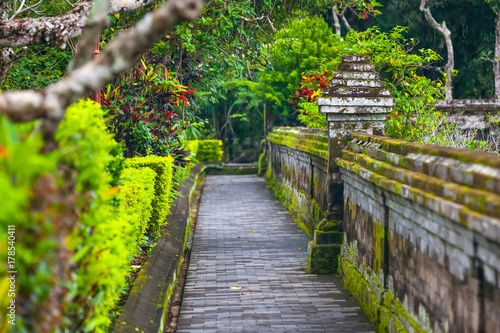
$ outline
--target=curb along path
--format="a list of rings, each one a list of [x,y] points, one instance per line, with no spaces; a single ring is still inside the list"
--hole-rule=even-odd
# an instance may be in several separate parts
[[[342,287],[339,277],[308,275],[303,271],[306,265],[308,237],[293,221],[284,207],[272,195],[263,179],[253,176],[207,176],[201,200],[177,332],[331,332],[375,332],[373,327],[354,300]]]

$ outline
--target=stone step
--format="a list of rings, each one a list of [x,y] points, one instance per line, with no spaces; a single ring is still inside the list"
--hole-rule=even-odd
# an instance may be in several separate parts
[[[375,71],[375,65],[373,64],[359,63],[342,63],[338,65],[338,71],[357,72],[366,72]]]
[[[342,63],[369,63],[371,58],[370,56],[360,56],[350,55],[348,56],[342,56]]]
[[[380,78],[380,73],[376,72],[334,72],[332,73],[332,77],[333,79],[354,80],[375,80]]]
[[[339,86],[341,87],[333,87],[324,92],[325,96],[334,97],[390,97],[391,93],[389,89],[383,88],[358,87],[345,87]]]
[[[316,245],[313,241],[309,241],[308,246],[308,254],[307,269],[306,269],[309,274],[330,274],[338,272],[338,258],[340,254],[341,250],[341,244],[325,245]]]
[[[384,88],[385,86],[385,82],[380,80],[369,80],[349,79],[334,79],[330,81],[329,87],[341,86],[354,87],[363,87],[380,88]]]

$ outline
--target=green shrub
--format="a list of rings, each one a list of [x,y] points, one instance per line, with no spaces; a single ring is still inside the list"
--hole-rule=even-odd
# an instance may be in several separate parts
[[[196,157],[199,161],[206,162],[218,162],[222,160],[223,152],[221,148],[222,146],[222,140],[198,140],[198,145],[197,150]]]
[[[135,251],[136,234],[133,225],[129,222],[132,218],[130,212],[119,208],[115,199],[119,187],[109,188],[112,176],[108,171],[110,165],[116,165],[117,156],[113,156],[119,149],[111,134],[107,133],[103,118],[104,114],[99,105],[90,101],[80,101],[69,108],[56,136],[60,144],[64,164],[71,170],[76,170],[75,191],[78,196],[77,209],[81,210],[81,215],[66,242],[69,249],[74,253],[72,260],[76,267],[73,273],[74,279],[60,282],[68,286],[69,301],[65,308],[64,327],[71,331],[102,332],[109,324],[108,313],[119,297],[119,293],[125,284],[125,278],[129,269],[129,263]]]
[[[164,157],[151,155],[144,157],[136,157],[126,160],[125,165],[127,167],[139,168],[148,167],[152,169],[156,172],[155,187],[155,197],[152,204],[153,209],[150,223],[149,224],[149,233],[158,237],[161,227],[166,224],[166,217],[169,211],[170,205],[170,201],[169,196],[171,191],[172,183],[173,165],[174,159],[170,156],[166,156]]]
[[[152,203],[154,199],[156,174],[151,168],[146,167],[142,168],[127,168],[122,171],[122,181],[124,184],[120,189],[118,196],[120,200],[120,206],[125,209],[131,212],[132,218],[130,222],[134,227],[137,232],[137,241],[141,240],[148,228],[148,224],[151,218],[152,210]]]
[[[56,331],[65,332],[105,332],[110,322],[108,315],[126,284],[130,261],[136,252],[137,239],[146,227],[145,223],[153,213],[150,203],[157,200],[156,213],[163,222],[168,209],[168,198],[172,174],[172,158],[151,156],[127,161],[134,169],[126,169],[121,176],[123,160],[119,155],[121,148],[107,132],[100,105],[90,101],[81,101],[68,108],[65,118],[55,136],[61,149],[49,154],[41,154],[42,137],[32,134],[34,126],[14,126],[4,118],[0,118],[0,201],[9,203],[0,212],[0,235],[4,241],[8,239],[8,225],[16,225],[16,261],[15,268],[18,272],[16,290],[16,330],[22,332]],[[9,285],[4,264],[0,268],[0,305],[0,327],[5,327],[8,318],[5,309],[10,300],[7,292]],[[8,242],[0,241],[0,260],[7,263]],[[125,185],[109,187],[120,176]]]
[[[192,161],[193,159],[197,160],[197,155],[199,143],[199,140],[190,140],[185,142],[185,148],[188,152],[189,150],[189,157]]]
[[[120,147],[106,131],[102,110],[98,104],[88,101],[81,101],[68,108],[65,118],[55,136],[61,149],[49,154],[40,154],[43,142],[40,136],[32,134],[33,126],[14,126],[5,119],[0,119],[0,199],[9,204],[0,211],[0,235],[7,240],[7,225],[16,225],[16,237],[17,303],[16,330],[20,332],[58,331],[65,332],[103,332],[109,324],[108,314],[124,285],[130,262],[136,248],[136,236],[130,210],[120,209],[115,197],[119,187],[110,187],[109,182],[120,173]],[[1,267],[1,289],[5,291],[7,285],[5,265]],[[0,328],[5,326],[5,310],[0,311]],[[0,304],[4,305],[10,300],[6,293],[2,293]],[[6,242],[2,242],[0,256],[7,254]]]
[[[120,145],[113,139],[113,135],[107,133],[107,128],[103,118],[104,114],[99,105],[90,101],[81,101],[68,108],[65,118],[61,124],[55,138],[59,141],[64,162],[69,166],[74,168],[80,172],[77,179],[76,191],[91,190],[99,194],[108,189],[111,176],[107,171],[109,165],[114,163],[117,158],[110,153],[113,151],[120,151],[116,147]]]
[[[52,288],[54,277],[50,267],[56,266],[58,262],[54,255],[54,250],[57,246],[53,225],[49,219],[40,214],[33,214],[30,205],[30,201],[40,194],[40,188],[35,189],[35,184],[43,176],[45,181],[49,182],[51,173],[55,172],[59,153],[54,153],[42,155],[39,153],[43,145],[42,135],[25,136],[22,140],[11,122],[2,116],[0,120],[0,200],[3,204],[0,210],[0,259],[2,263],[0,267],[0,326],[3,332],[9,329],[7,313],[11,298],[9,290],[10,285],[7,274],[7,267],[8,257],[14,258],[13,266],[8,270],[16,270],[16,325],[20,332],[29,331],[27,321],[37,321],[36,315],[40,310],[41,305],[47,298]],[[53,189],[48,189],[41,194],[49,197],[53,195]],[[15,243],[8,243],[8,236],[15,236]],[[9,233],[9,226],[15,226],[15,233]],[[29,300],[29,304],[21,304],[19,300]],[[22,311],[26,311],[28,315],[22,315]]]

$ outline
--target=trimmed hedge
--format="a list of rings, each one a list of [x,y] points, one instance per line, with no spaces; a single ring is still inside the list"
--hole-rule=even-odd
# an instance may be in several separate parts
[[[138,168],[148,167],[155,171],[156,175],[155,184],[155,196],[152,205],[153,208],[148,231],[153,235],[158,236],[162,226],[166,225],[166,217],[170,208],[170,201],[169,196],[171,191],[172,183],[173,165],[174,159],[170,156],[163,157],[150,155],[145,157],[136,157],[126,160],[125,167]]]
[[[222,140],[194,140],[187,142],[187,148],[190,152],[198,161],[203,162],[221,162],[223,154],[223,150],[221,149],[222,145]]]
[[[133,218],[132,211],[120,209],[115,203],[118,187],[110,188],[109,184],[116,170],[109,170],[110,166],[118,167],[116,161],[122,158],[115,153],[120,150],[112,135],[108,133],[100,105],[90,101],[81,101],[69,107],[56,135],[60,144],[61,160],[74,174],[70,176],[76,180],[77,209],[82,210],[77,222],[66,241],[69,250],[73,252],[71,260],[74,266],[73,279],[66,277],[57,283],[68,286],[67,303],[64,307],[62,328],[67,331],[103,332],[109,324],[108,312],[114,305],[126,283],[125,278],[128,273],[130,260],[136,251],[136,234],[133,226],[130,222]],[[65,174],[63,180],[66,184],[70,181]]]
[[[130,261],[137,252],[137,240],[148,227],[158,232],[169,210],[169,197],[172,174],[172,158],[151,156],[132,159],[124,163],[132,168],[121,171],[125,160],[120,155],[121,147],[107,131],[100,105],[90,101],[81,101],[69,107],[56,135],[60,149],[49,154],[40,153],[43,142],[41,136],[33,134],[34,125],[15,125],[0,116],[0,201],[5,202],[5,209],[0,210],[0,260],[7,263],[8,225],[16,226],[16,256],[15,268],[18,272],[16,283],[16,332],[105,332],[110,324],[109,313],[120,296],[130,269]],[[0,295],[0,327],[7,331],[12,328],[8,323],[7,306],[10,302],[6,269],[4,264],[0,269],[0,289],[6,291]],[[121,178],[124,185],[111,187],[110,183]],[[154,227],[146,224],[154,219]]]
[[[185,148],[190,154],[189,158],[192,160],[198,160],[197,158],[198,146],[199,140],[191,140],[185,142]]]
[[[155,194],[155,180],[157,176],[156,172],[147,166],[143,168],[127,168],[122,171],[122,181],[124,184],[120,189],[118,196],[120,200],[120,207],[131,211],[132,219],[129,223],[133,224],[137,233],[137,241],[141,240],[148,228],[152,213],[152,204]]]

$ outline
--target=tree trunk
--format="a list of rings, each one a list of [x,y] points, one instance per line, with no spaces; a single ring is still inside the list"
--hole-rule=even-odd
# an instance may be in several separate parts
[[[440,24],[438,24],[432,15],[429,8],[429,0],[422,0],[420,7],[420,10],[424,12],[424,15],[427,21],[431,26],[432,28],[436,30],[442,34],[446,44],[448,57],[446,65],[444,69],[446,74],[446,85],[445,83],[446,91],[446,99],[449,103],[453,100],[452,89],[453,74],[454,64],[454,51],[451,36],[451,31],[447,28],[445,20]]]
[[[0,49],[0,86],[1,86],[7,77],[12,67],[14,60],[17,58],[12,48],[3,48],[5,49]]]
[[[495,91],[495,95],[496,99],[500,99],[500,9],[497,13],[497,18],[495,35],[496,39],[495,46],[495,50],[493,62],[494,81]]]
[[[337,12],[338,7],[336,3],[332,8],[332,13],[334,22],[335,32],[338,36],[341,36],[341,27],[339,19],[336,10]]]

